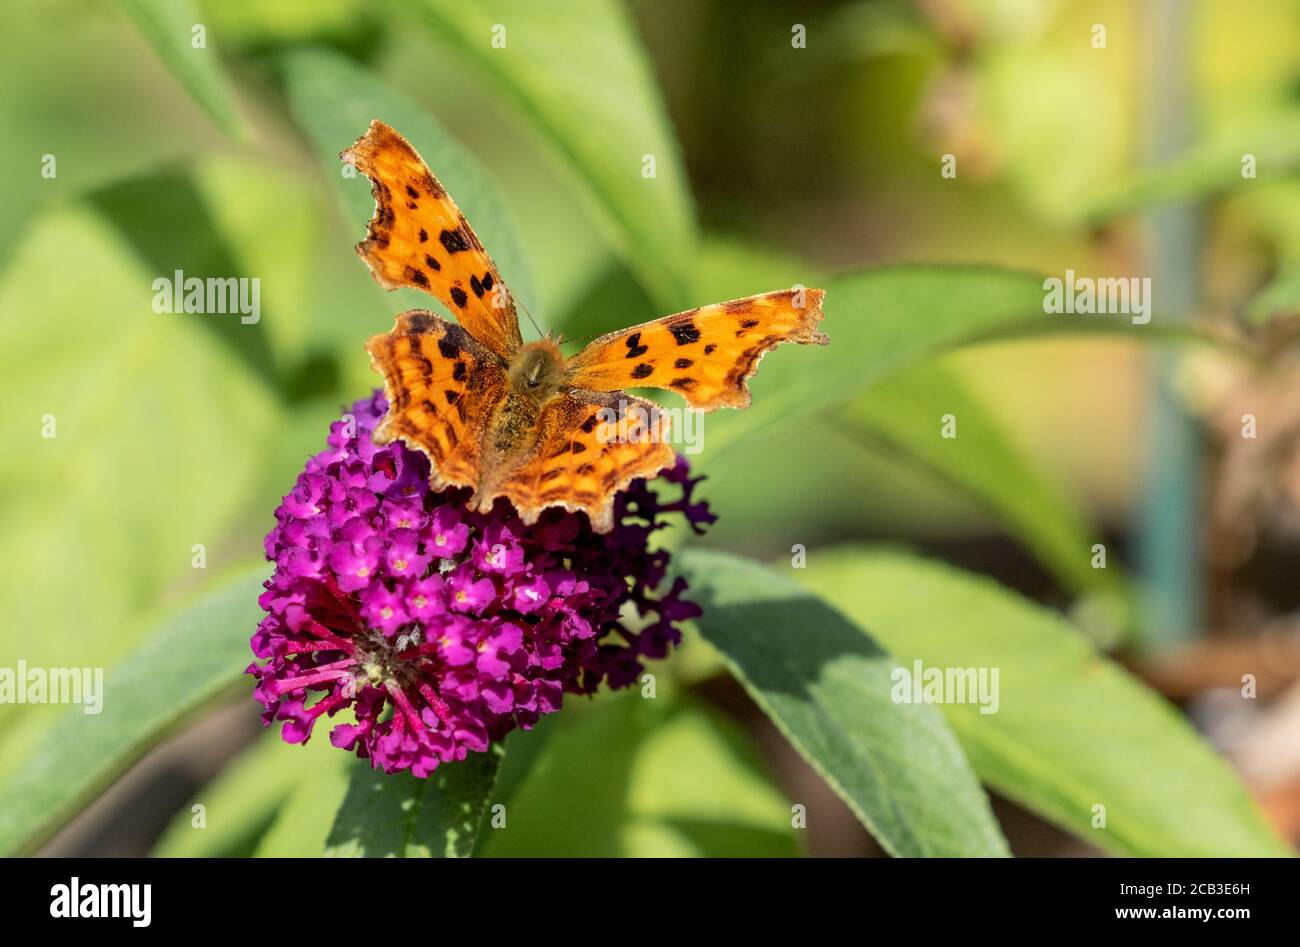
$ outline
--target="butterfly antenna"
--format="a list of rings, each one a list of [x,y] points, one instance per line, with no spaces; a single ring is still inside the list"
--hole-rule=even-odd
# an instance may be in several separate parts
[[[561,346],[571,343],[585,343],[599,337],[603,333],[592,334],[570,338],[562,338],[558,341]]]
[[[539,337],[545,337],[546,335],[521,299],[516,299],[519,308],[523,310],[528,320],[535,330]]]

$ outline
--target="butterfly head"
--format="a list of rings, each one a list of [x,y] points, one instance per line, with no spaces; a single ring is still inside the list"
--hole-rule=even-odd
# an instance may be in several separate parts
[[[565,361],[556,342],[549,338],[544,338],[521,347],[511,363],[509,371],[511,389],[517,393],[525,395],[539,402],[544,402],[559,392],[565,381],[566,376]]]

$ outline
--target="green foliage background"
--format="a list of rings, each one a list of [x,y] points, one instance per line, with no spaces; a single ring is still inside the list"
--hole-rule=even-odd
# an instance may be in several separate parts
[[[1296,307],[1300,209],[1296,3],[1253,2],[1252,17],[1229,17],[1219,3],[1192,4],[1198,135],[1182,158],[1153,172],[1140,159],[1143,22],[1126,3],[953,2],[938,20],[908,2],[815,3],[800,14],[809,45],[791,48],[791,14],[778,4],[493,0],[54,3],[11,10],[4,39],[0,227],[0,438],[0,584],[10,615],[0,632],[0,664],[110,667],[105,713],[0,705],[0,851],[33,852],[154,745],[222,704],[247,703],[247,639],[255,623],[261,540],[277,502],[340,408],[376,385],[361,344],[424,296],[381,292],[351,251],[372,209],[366,181],[343,177],[336,155],[379,117],[409,137],[456,198],[516,293],[545,327],[579,337],[704,303],[801,283],[826,286],[828,349],[785,348],[763,362],[752,410],[709,415],[699,467],[721,523],[679,559],[707,610],[682,652],[658,669],[657,699],[603,695],[508,741],[503,753],[429,781],[377,778],[319,737],[305,748],[254,739],[199,793],[210,827],[193,830],[185,807],[155,847],[158,854],[792,855],[805,847],[791,823],[791,791],[745,729],[700,687],[729,674],[891,855],[1008,855],[985,785],[1107,852],[1138,855],[1286,853],[1235,776],[1175,711],[1102,653],[1140,625],[1124,566],[1090,567],[1101,516],[1124,514],[1133,455],[1066,430],[1090,365],[1131,373],[1149,344],[1237,359],[1197,327],[1084,325],[1042,313],[1042,274],[1104,267],[1112,249],[1089,236],[1170,199],[1209,202],[1231,221],[1228,247],[1250,247],[1221,302],[1261,318]],[[992,534],[1009,537],[1053,588],[1051,609],[969,571],[878,543]],[[888,670],[919,658],[934,666],[1000,666],[1005,694],[1000,714],[891,703]],[[263,318],[153,314],[152,280],[180,268],[188,276],[259,276]],[[1137,409],[1103,398],[1101,416],[1123,426]],[[484,830],[490,805],[509,802],[509,829]],[[1241,152],[1258,153],[1260,179],[1242,188]],[[939,177],[940,154],[959,153],[958,180]],[[960,418],[958,440],[938,439],[940,416]],[[1088,29],[1107,22],[1109,49],[1090,48]],[[808,568],[787,569],[792,545],[808,548]],[[206,570],[191,567],[193,544],[206,546]],[[43,416],[57,418],[57,438],[40,437]],[[1068,614],[1106,615],[1084,630]]]

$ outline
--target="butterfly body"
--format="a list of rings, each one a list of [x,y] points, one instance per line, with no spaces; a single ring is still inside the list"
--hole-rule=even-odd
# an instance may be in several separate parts
[[[537,425],[544,408],[562,393],[565,379],[564,361],[557,344],[549,338],[522,346],[519,352],[506,368],[507,382],[505,393],[496,406],[486,427],[487,439],[491,447],[496,468],[500,469],[515,460],[520,452],[536,439]]]
[[[625,393],[629,387],[655,387],[680,393],[697,411],[749,405],[747,381],[766,352],[783,342],[823,344],[821,290],[796,288],[694,309],[601,336],[567,360],[552,337],[523,343],[513,300],[471,227],[412,147],[393,129],[379,121],[342,157],[370,176],[377,209],[358,251],[382,286],[414,286],[438,297],[460,324],[417,309],[400,314],[392,331],[375,336],[366,344],[376,370],[383,375],[390,410],[372,436],[378,444],[399,439],[430,457],[432,487],[472,487],[471,505],[486,512],[499,497],[509,500],[529,524],[550,506],[586,512],[598,533],[612,529],[613,497],[634,479],[652,477],[675,462],[666,417],[655,404]]]

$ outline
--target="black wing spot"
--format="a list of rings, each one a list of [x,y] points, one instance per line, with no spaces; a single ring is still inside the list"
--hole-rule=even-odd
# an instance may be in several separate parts
[[[472,275],[470,281],[471,288],[477,298],[481,299],[485,291],[485,289],[482,283],[476,275]]]
[[[678,369],[685,369],[690,367],[694,364],[692,359],[682,357],[675,360],[674,367]]]
[[[755,319],[747,319],[740,323],[741,327],[745,329],[753,328],[759,324],[759,320]]]
[[[636,332],[628,336],[626,340],[628,351],[625,357],[630,359],[640,357],[648,351],[648,347],[644,346],[640,344],[640,333]]]
[[[715,343],[711,343],[706,345],[704,349],[704,353],[706,356],[711,354],[717,347]]]
[[[674,378],[670,383],[670,387],[681,389],[689,389],[695,385],[695,380],[687,377]]]
[[[410,198],[415,199],[419,197],[419,192],[415,188],[408,184],[406,187],[406,192]]]
[[[679,346],[690,344],[698,341],[700,337],[700,331],[692,319],[687,318],[668,325],[669,330]]]
[[[433,271],[441,271],[441,265],[438,260],[429,254],[426,254],[424,258],[426,263]]]
[[[459,397],[459,392],[450,389],[444,390],[444,396],[446,401],[449,406],[454,405]]]
[[[482,284],[485,291],[490,291],[493,287],[495,283],[493,274],[489,271],[484,274],[482,280]]]
[[[430,315],[423,313],[416,313],[407,317],[406,326],[409,332],[414,333],[425,333],[433,330],[436,325],[437,320]]]
[[[583,432],[590,434],[596,425],[599,416],[593,414],[584,421],[580,427]]]
[[[460,228],[453,230],[443,229],[439,236],[439,240],[447,251],[452,254],[464,251],[470,249],[470,245],[463,232]]]
[[[453,286],[449,292],[455,304],[462,309],[467,305],[468,297],[464,290],[457,286]]]
[[[456,359],[460,353],[459,347],[452,341],[445,337],[438,340],[438,347],[441,355],[447,359]]]
[[[649,363],[641,363],[636,366],[631,373],[632,377],[638,379],[642,379],[646,378],[652,374],[654,370],[653,366]]]
[[[586,446],[580,442],[574,441],[571,446],[571,453],[578,454],[586,451]]]
[[[418,233],[418,237],[420,242],[422,243],[427,241],[428,237],[427,231],[425,229],[421,228]]]
[[[421,271],[413,267],[407,267],[406,276],[413,282],[422,287],[429,287],[429,281],[426,275]]]
[[[466,376],[467,372],[467,368],[465,362],[458,359],[455,363],[453,371],[453,379],[459,381],[463,380]]]

